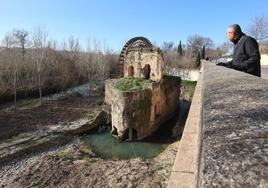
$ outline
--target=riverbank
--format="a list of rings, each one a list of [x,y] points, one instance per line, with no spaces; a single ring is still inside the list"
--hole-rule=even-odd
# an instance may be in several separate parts
[[[0,114],[1,132],[0,157],[5,154],[8,156],[13,156],[12,151],[17,152],[13,149],[18,147],[20,152],[13,161],[13,158],[7,163],[0,164],[0,187],[87,187],[166,187],[167,183],[176,154],[179,141],[179,137],[171,142],[168,143],[166,148],[157,156],[153,158],[144,159],[140,158],[122,159],[103,159],[98,156],[88,144],[85,144],[80,134],[89,128],[92,123],[96,127],[96,121],[103,110],[101,97],[85,97],[74,95],[69,95],[50,100],[45,101],[44,105],[40,106],[35,102],[20,106],[15,112],[12,107],[6,108],[1,110]],[[37,146],[31,147],[25,152],[20,146],[24,146],[28,143],[34,143],[37,142]],[[52,140],[46,140],[48,138],[59,138],[60,144]],[[178,135],[181,130],[177,126],[176,130],[171,130]],[[38,142],[40,139],[45,141],[45,147]],[[50,133],[53,133],[52,137],[48,137]],[[179,123],[184,122],[181,118]],[[55,133],[60,134],[58,137]],[[97,124],[101,122],[97,121]]]
[[[168,178],[170,174],[170,170],[175,158],[178,143],[174,143],[168,146],[165,151],[155,158],[153,159],[145,159],[137,158],[126,160],[106,160],[92,156],[93,154],[88,150],[82,147],[80,141],[78,140],[71,144],[50,152],[29,158],[14,165],[7,166],[1,169],[0,177],[1,187],[166,187]]]

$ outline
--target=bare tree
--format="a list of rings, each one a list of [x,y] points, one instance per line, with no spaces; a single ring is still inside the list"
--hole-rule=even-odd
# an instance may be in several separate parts
[[[175,43],[171,42],[164,41],[162,45],[162,51],[164,52],[168,52],[172,50],[174,45],[174,44]]]
[[[63,41],[61,43],[61,50],[63,51],[67,51],[67,45],[65,39],[63,39]]]
[[[14,69],[13,76],[14,74],[13,79],[13,87],[14,101],[14,108],[16,111],[17,101],[17,79],[18,75],[17,77],[18,73],[18,64],[16,61],[13,65],[13,71]]]
[[[79,39],[77,38],[75,39],[72,35],[70,38],[69,36],[68,43],[68,49],[69,53],[68,51],[69,58],[71,61],[71,63],[75,63],[75,60],[76,62],[79,58],[79,55],[81,47],[80,46]]]
[[[92,92],[96,73],[97,59],[95,54],[98,48],[98,44],[96,40],[94,40],[94,51],[92,51],[91,43],[90,39],[88,39],[87,50],[86,60],[87,66],[88,85],[89,89],[89,95],[91,95],[91,90]]]
[[[207,37],[206,37],[199,35],[195,34],[197,35],[191,35],[188,37],[187,44],[188,49],[191,56],[197,56],[199,52],[200,52],[204,45],[206,49],[207,48],[212,48],[214,46],[213,41],[213,40]]]
[[[38,83],[39,95],[40,104],[42,104],[42,74],[42,67],[45,62],[45,55],[46,45],[48,33],[43,29],[39,26],[36,28],[35,28],[32,39],[34,51],[33,49],[34,55],[32,56],[36,65],[38,79]]]
[[[15,42],[14,35],[13,37],[12,33],[7,33],[4,37],[2,41],[2,46],[6,48],[10,48],[13,47],[13,46]]]
[[[13,32],[14,40],[14,44],[18,45],[22,50],[22,60],[24,61],[25,58],[26,46],[28,34],[28,32],[24,30],[14,30]],[[13,86],[14,100],[14,104],[16,110],[17,100],[17,85],[18,69],[18,65],[19,64],[15,63],[14,68],[14,73]]]
[[[13,32],[13,34],[15,38],[16,44],[22,49],[22,53],[23,61],[25,56],[26,50],[26,46],[28,41],[27,38],[29,34],[28,31],[21,29],[22,30],[15,29]]]
[[[218,47],[224,56],[225,53],[226,54],[231,54],[233,50],[233,46],[234,47],[232,43],[228,41],[226,42],[225,42],[222,44],[218,46]]]
[[[260,43],[265,42],[268,38],[268,16],[257,16],[253,18],[251,24],[248,29],[248,33],[253,37]]]
[[[52,39],[50,39],[47,43],[47,48],[53,50],[57,50],[58,44],[56,43],[58,42]]]
[[[72,36],[70,36],[68,42],[68,50],[71,52],[79,52],[80,51],[80,47],[79,40],[77,37],[76,39]]]
[[[10,33],[7,33],[5,38],[3,38],[2,45],[7,48],[1,48],[0,55],[0,98],[2,97],[1,93],[8,93],[11,97],[14,93],[14,104],[17,105],[17,95],[30,97],[33,91],[39,91],[40,104],[42,101],[42,96],[46,88],[47,89],[65,89],[74,85],[88,82],[90,87],[91,92],[98,87],[98,89],[103,88],[104,80],[110,76],[110,68],[117,65],[118,55],[108,49],[105,45],[106,44],[96,40],[92,43],[92,49],[90,44],[87,52],[83,52],[79,42],[78,38],[71,37],[64,41],[62,45],[56,41],[53,40],[47,41],[47,37],[48,35],[44,28],[38,27],[29,33],[23,30],[14,30]]]
[[[94,38],[92,44],[90,39],[89,38],[87,45],[87,51],[85,55],[86,69],[87,74],[89,91],[89,95],[92,95],[92,93],[94,86],[98,86],[98,91],[104,89],[104,81],[109,77],[110,73],[111,66],[113,63],[114,56],[112,55],[112,51],[106,46],[105,42],[101,43],[101,42],[95,39]]]

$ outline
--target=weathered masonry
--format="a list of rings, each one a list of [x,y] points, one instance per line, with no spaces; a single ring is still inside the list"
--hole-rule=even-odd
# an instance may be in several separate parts
[[[143,37],[135,37],[127,42],[122,51],[120,57],[120,62],[124,66],[117,72],[123,72],[123,78],[107,80],[105,84],[105,102],[111,106],[112,126],[112,133],[123,140],[140,140],[147,136],[157,129],[160,125],[171,118],[178,111],[180,87],[180,77],[163,76],[164,62],[162,53],[160,49],[153,46],[149,40]]]
[[[248,74],[223,67],[217,66],[211,62],[203,61],[201,70],[188,116],[182,137],[179,143],[178,151],[170,178],[168,187],[172,188],[185,187],[202,187],[206,188],[215,187],[268,187],[268,109],[268,81],[264,79]]]

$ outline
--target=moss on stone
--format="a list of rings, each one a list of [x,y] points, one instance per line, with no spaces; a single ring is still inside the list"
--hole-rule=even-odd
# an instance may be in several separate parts
[[[182,86],[186,87],[187,89],[184,95],[188,98],[192,98],[194,94],[195,88],[197,83],[196,81],[182,80],[181,85]]]
[[[191,86],[195,87],[197,83],[197,81],[183,80],[182,81],[182,85]]]
[[[74,152],[72,148],[67,148],[67,149],[59,151],[56,155],[64,160],[73,160],[73,154]]]
[[[150,88],[152,81],[141,78],[127,77],[125,77],[118,80],[115,85],[115,88],[121,91],[127,92],[128,91],[135,91],[142,90]]]

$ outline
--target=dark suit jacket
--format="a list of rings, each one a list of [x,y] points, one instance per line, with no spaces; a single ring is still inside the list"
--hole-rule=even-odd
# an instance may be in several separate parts
[[[249,36],[245,35],[243,35],[236,44],[234,50],[233,59],[230,63],[230,68],[231,68],[248,73],[257,76],[261,76],[260,60],[260,56],[259,49],[257,41],[253,38]]]

